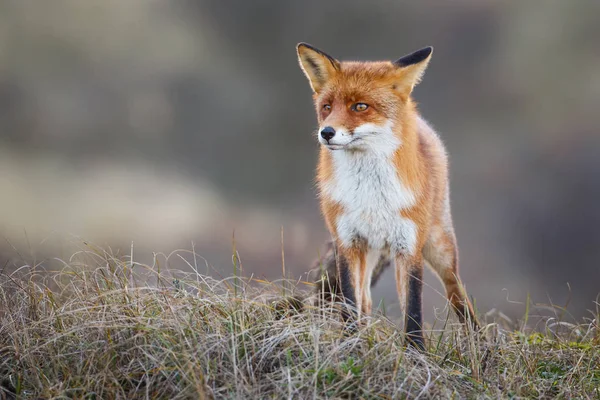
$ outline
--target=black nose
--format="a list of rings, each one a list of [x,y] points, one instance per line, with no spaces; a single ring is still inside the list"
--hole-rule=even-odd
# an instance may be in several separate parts
[[[335,132],[336,133],[334,128],[330,126],[327,126],[322,129],[320,133],[322,138],[328,141],[335,136]]]

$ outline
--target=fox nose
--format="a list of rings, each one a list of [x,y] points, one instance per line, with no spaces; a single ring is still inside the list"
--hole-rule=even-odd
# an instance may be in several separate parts
[[[321,131],[320,134],[322,138],[329,142],[330,139],[334,137],[336,132],[334,128],[330,126],[326,126],[328,127],[324,127]]]

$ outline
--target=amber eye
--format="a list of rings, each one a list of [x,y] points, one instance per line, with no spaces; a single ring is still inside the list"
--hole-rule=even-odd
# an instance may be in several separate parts
[[[364,111],[369,107],[367,104],[363,103],[357,103],[352,106],[352,110],[359,112]]]
[[[326,111],[330,111],[331,109],[331,105],[327,104],[323,105],[323,110]]]

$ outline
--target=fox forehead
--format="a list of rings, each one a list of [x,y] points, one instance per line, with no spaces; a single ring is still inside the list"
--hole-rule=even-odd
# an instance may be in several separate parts
[[[366,79],[367,80],[384,80],[389,79],[391,80],[397,71],[397,67],[393,65],[393,63],[389,61],[345,61],[340,63],[340,72],[338,76],[344,79],[356,80],[358,81]]]
[[[392,87],[395,81],[397,69],[391,62],[342,62],[338,73],[329,80],[326,85],[325,90],[338,87],[343,88],[349,91],[364,91],[368,89],[388,87]]]
[[[396,76],[397,69],[390,61],[374,62],[349,62],[342,62],[338,73],[327,82],[321,92],[313,96],[317,105],[326,102],[333,102],[336,100],[344,102],[365,101],[378,104],[387,108],[397,102],[398,97],[394,90],[397,81]],[[391,110],[380,110],[383,111],[393,111]]]

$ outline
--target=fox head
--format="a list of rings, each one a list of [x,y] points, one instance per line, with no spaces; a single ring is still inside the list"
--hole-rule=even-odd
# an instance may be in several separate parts
[[[313,92],[319,125],[318,138],[320,143],[331,150],[352,150],[387,149],[401,144],[401,137],[394,131],[394,127],[400,126],[403,118],[411,108],[410,95],[414,87],[420,80],[430,60],[433,48],[427,47],[393,61],[367,62],[341,62],[304,42],[297,45],[298,58],[302,69],[309,81]]]

